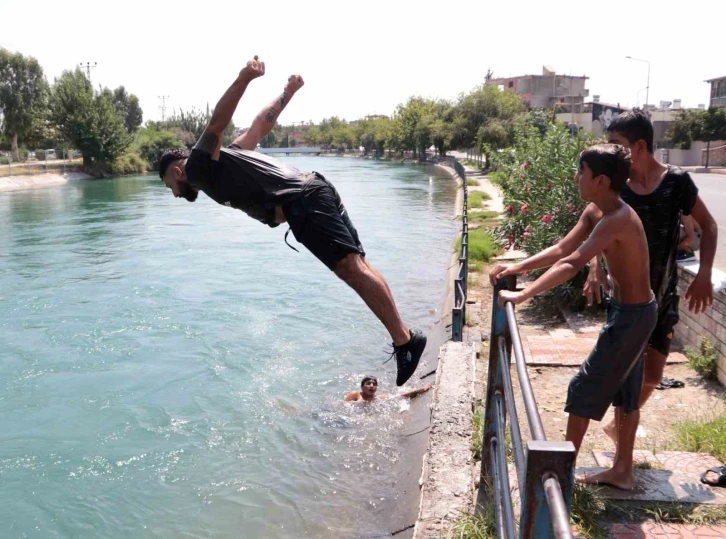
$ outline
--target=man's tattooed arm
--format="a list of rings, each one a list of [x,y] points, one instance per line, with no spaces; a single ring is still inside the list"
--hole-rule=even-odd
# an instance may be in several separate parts
[[[290,96],[286,88],[281,95],[277,99],[266,107],[259,116],[263,116],[265,122],[275,125],[278,117],[289,101]]]
[[[214,133],[206,130],[197,142],[194,147],[196,149],[201,150],[210,154],[214,154],[215,150],[219,147],[220,140],[218,135]]]
[[[234,140],[233,144],[243,149],[250,150],[255,150],[259,142],[270,133],[275,125],[280,114],[289,103],[295,93],[303,84],[302,79],[298,76],[291,76],[282,93],[282,94],[260,111],[247,131]]]

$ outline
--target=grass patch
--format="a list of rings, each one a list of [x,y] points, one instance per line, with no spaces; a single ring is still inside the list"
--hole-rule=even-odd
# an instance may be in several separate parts
[[[496,538],[496,518],[494,504],[487,504],[487,506],[482,508],[481,514],[461,513],[448,537],[451,539],[491,539]]]
[[[473,264],[477,262],[487,262],[493,257],[499,254],[501,250],[497,242],[486,230],[480,229],[474,229],[469,231],[469,268],[471,269]],[[456,252],[461,252],[461,236],[456,240]],[[480,267],[473,271],[481,271]]]
[[[491,220],[499,218],[499,213],[495,211],[485,210],[483,211],[474,211],[468,213],[468,218],[469,222],[478,222]]]
[[[706,338],[702,338],[701,342],[697,350],[687,346],[685,352],[688,359],[688,365],[701,375],[708,380],[717,380],[717,349],[711,341]]]
[[[468,194],[468,208],[479,208],[483,207],[483,202],[491,198],[488,194],[482,191],[474,191]]]
[[[663,465],[659,462],[647,461],[635,462],[633,466],[634,469],[651,470],[659,470],[663,469]]]
[[[480,184],[479,180],[467,178],[466,183],[467,186],[480,186]]]
[[[597,539],[610,537],[608,531],[604,529],[600,522],[604,515],[607,508],[606,504],[603,499],[596,495],[593,489],[576,482],[574,485],[572,506],[571,513],[571,520],[577,527],[581,535],[588,538]]]
[[[722,462],[726,461],[726,415],[720,415],[713,419],[704,421],[686,420],[676,424],[675,427],[677,439],[678,449],[683,451],[696,452],[705,452],[709,453]]]
[[[483,263],[478,261],[471,261],[470,259],[468,266],[469,271],[472,272],[481,272],[483,269]]]
[[[472,418],[472,438],[470,446],[474,460],[479,461],[481,460],[482,447],[483,441],[484,417],[484,405],[480,403],[476,405]]]

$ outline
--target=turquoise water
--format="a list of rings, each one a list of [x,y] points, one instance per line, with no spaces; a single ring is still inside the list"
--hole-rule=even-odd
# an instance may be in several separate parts
[[[112,180],[73,182],[65,186],[0,195],[0,537],[354,537],[390,533],[382,515],[399,498],[392,470],[402,458],[396,444],[406,420],[406,405],[397,400],[375,409],[339,403],[347,391],[355,389],[363,373],[379,373],[382,392],[395,393],[395,361],[382,365],[389,336],[357,296],[290,236],[300,254],[283,244],[284,225],[271,230],[239,212],[217,205],[202,195],[194,205],[174,198],[154,175]],[[286,159],[304,170],[319,170],[337,185],[372,263],[387,277],[406,322],[427,330],[439,319],[457,221],[453,221],[455,182],[434,169],[341,158],[298,157]]]

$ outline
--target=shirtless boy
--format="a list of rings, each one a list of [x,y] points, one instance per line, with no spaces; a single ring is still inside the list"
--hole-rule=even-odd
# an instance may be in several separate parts
[[[608,308],[607,322],[600,334],[594,349],[570,382],[565,410],[569,414],[566,437],[579,450],[591,419],[601,421],[610,405],[614,405],[619,435],[613,468],[579,480],[591,483],[607,484],[629,490],[633,485],[632,456],[639,415],[639,405],[643,367],[642,356],[657,319],[657,307],[650,283],[647,239],[639,217],[620,197],[620,191],[629,178],[631,164],[629,152],[621,145],[603,144],[588,149],[581,154],[576,179],[582,199],[590,203],[573,229],[557,244],[519,263],[508,265],[498,265],[489,273],[492,284],[506,276],[551,266],[541,277],[521,291],[501,291],[498,302],[502,306],[507,302],[519,304],[572,278],[596,255],[603,254],[613,280],[612,299]],[[640,376],[628,376],[634,368]]]

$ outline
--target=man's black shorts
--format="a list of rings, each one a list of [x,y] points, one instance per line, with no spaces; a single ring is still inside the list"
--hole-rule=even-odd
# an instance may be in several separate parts
[[[679,297],[677,293],[670,294],[659,303],[658,317],[657,322],[649,341],[649,346],[662,354],[668,356],[671,344],[674,334],[674,327],[679,321]]]
[[[351,253],[365,254],[356,230],[352,223],[337,191],[333,185],[320,174],[315,174],[306,185],[301,196],[289,203],[282,206],[283,212],[297,241],[303,245],[328,267],[332,272],[335,268],[337,263],[347,255]]]

